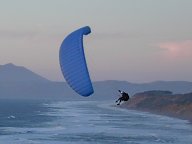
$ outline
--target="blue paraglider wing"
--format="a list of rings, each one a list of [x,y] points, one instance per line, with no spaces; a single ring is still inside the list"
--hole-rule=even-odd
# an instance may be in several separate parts
[[[87,34],[91,33],[91,29],[87,26],[82,28],[81,28],[73,32],[66,37],[62,43],[60,48],[59,57],[61,69],[65,79],[72,89],[76,91],[79,94],[83,96],[88,96],[92,94],[94,92],[93,89],[88,70],[86,62],[84,53],[83,40],[83,35],[87,35]]]

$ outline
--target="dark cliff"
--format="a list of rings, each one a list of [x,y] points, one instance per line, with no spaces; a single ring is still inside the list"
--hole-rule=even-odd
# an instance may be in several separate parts
[[[120,106],[123,107],[133,109],[150,112],[164,115],[171,116],[183,119],[187,119],[191,121],[192,121],[192,93],[182,94],[172,94],[172,92],[166,91],[149,91],[145,92],[136,94],[127,102],[126,102]]]

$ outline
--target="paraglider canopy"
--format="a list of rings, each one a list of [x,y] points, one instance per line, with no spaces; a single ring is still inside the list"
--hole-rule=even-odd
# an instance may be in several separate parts
[[[65,79],[72,89],[80,95],[83,96],[90,96],[94,92],[91,80],[89,74],[87,66],[84,52],[83,39],[83,35],[86,35],[92,32],[89,26],[85,26],[73,32],[66,37],[62,43],[60,48],[59,57],[60,64],[61,70]]]

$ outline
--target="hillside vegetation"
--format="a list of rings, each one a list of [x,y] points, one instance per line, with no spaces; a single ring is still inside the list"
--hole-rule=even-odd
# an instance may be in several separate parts
[[[125,107],[127,108],[140,110],[154,113],[159,114],[176,117],[183,119],[185,119],[192,120],[192,93],[182,94],[172,94],[172,92],[166,91],[145,91],[147,92],[139,93],[135,94],[129,101],[121,105],[121,107]]]

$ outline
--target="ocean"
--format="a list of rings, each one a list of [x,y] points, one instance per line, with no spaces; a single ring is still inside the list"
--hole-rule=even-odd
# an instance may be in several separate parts
[[[102,102],[96,101],[45,101],[23,100],[0,100],[0,144],[192,144],[192,125],[187,121],[148,113],[131,110],[122,109],[114,106],[114,101],[106,101]]]

